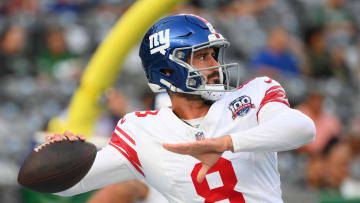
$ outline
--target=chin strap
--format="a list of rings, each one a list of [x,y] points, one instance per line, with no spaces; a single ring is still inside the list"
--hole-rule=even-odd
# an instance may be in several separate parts
[[[218,85],[217,86],[211,85],[205,85],[205,87],[207,90],[208,91],[203,91],[185,92],[181,90],[182,89],[176,87],[170,83],[165,80],[161,79],[161,81],[160,82],[166,86],[173,92],[178,92],[191,94],[200,95],[203,99],[213,101],[215,101],[221,98],[224,92],[222,92],[225,88],[224,86]],[[167,91],[165,89],[160,87],[159,85],[151,83],[148,83],[149,87],[151,88],[153,92],[157,93],[159,92],[163,92]]]

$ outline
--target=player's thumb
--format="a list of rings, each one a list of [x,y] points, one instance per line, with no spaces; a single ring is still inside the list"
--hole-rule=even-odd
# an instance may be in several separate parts
[[[202,167],[199,171],[197,176],[197,180],[199,183],[203,182],[204,179],[207,172],[210,168],[208,165],[203,163],[202,166]]]

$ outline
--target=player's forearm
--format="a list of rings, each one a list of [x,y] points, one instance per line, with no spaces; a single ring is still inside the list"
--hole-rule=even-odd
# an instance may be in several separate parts
[[[135,179],[136,177],[127,167],[123,162],[120,156],[118,156],[117,152],[113,150],[112,146],[108,146],[98,152],[94,163],[89,171],[86,175],[82,180],[72,187],[64,191],[54,194],[61,196],[71,196],[86,192],[97,189],[119,182],[127,180]]]
[[[265,105],[263,112],[260,112],[259,117],[259,124],[257,127],[244,131],[232,134],[231,135],[233,147],[235,152],[246,151],[282,151],[294,149],[313,141],[315,134],[315,127],[313,121],[308,117],[299,111],[282,106],[274,103],[275,104],[268,109]]]

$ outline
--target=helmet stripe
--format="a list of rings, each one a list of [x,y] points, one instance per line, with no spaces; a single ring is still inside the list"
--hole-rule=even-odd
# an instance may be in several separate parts
[[[197,18],[203,22],[209,29],[211,33],[216,33],[216,32],[213,26],[205,19],[197,15],[191,14],[193,16]]]

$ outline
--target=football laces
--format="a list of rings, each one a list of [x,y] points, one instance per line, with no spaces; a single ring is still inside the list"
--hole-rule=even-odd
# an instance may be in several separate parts
[[[50,144],[55,142],[55,140],[51,140],[51,141],[46,142],[40,145],[33,150],[36,152],[38,152],[39,151],[46,146]]]

